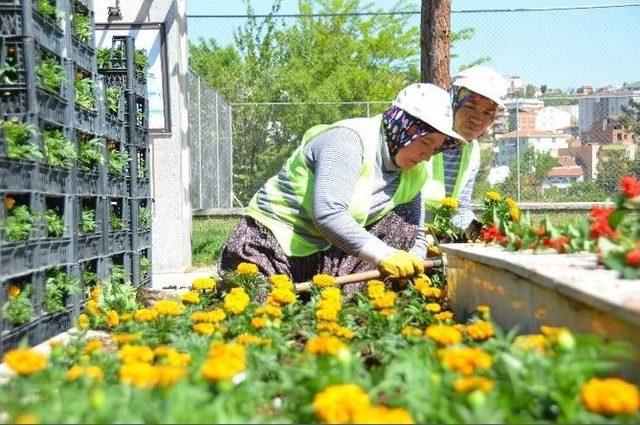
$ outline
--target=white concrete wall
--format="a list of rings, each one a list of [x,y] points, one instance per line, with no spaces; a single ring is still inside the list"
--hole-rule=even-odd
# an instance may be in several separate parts
[[[153,272],[170,272],[183,271],[191,266],[191,207],[189,197],[190,176],[187,137],[188,126],[186,92],[186,76],[188,68],[187,53],[186,0],[128,0],[120,2],[123,19],[113,23],[125,23],[164,22],[167,33],[167,48],[171,126],[170,135],[152,135],[150,139],[152,155],[152,160],[153,196],[155,200],[153,211]],[[109,0],[95,1],[96,23],[107,23],[107,6],[115,6],[115,1]]]
[[[563,111],[555,107],[544,107],[537,111],[535,120],[536,122],[536,130],[547,131],[554,131],[559,129],[568,127],[571,123],[571,114]]]

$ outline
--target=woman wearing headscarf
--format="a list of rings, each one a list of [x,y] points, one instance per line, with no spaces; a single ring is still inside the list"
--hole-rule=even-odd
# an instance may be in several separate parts
[[[330,125],[315,126],[306,132],[300,145],[286,162],[279,173],[271,178],[253,197],[246,211],[246,215],[232,234],[221,254],[220,270],[232,270],[241,262],[251,262],[257,265],[261,275],[286,274],[296,281],[308,280],[316,274],[344,275],[378,267],[386,278],[404,278],[423,273],[422,259],[426,256],[426,239],[423,231],[424,211],[421,190],[426,180],[425,161],[448,146],[465,142],[452,128],[453,118],[449,96],[445,91],[431,84],[412,84],[401,91],[390,107],[383,114],[370,118],[347,119]],[[345,292],[353,292],[361,288],[357,285],[348,285]]]
[[[452,197],[458,201],[458,210],[451,223],[473,240],[481,227],[471,208],[471,199],[476,178],[480,165],[480,147],[476,139],[486,132],[495,121],[502,106],[502,99],[507,93],[507,81],[496,71],[486,66],[478,65],[460,72],[453,79],[451,93],[455,130],[467,140],[472,141],[466,145],[446,150],[432,157],[426,165],[428,177],[423,190],[423,195],[427,209],[425,222],[430,223],[434,216],[432,212],[444,197]]]

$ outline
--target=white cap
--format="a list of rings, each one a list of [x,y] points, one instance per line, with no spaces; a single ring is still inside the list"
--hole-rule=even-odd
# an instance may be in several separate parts
[[[423,121],[440,132],[446,135],[460,140],[464,145],[468,142],[453,129],[453,114],[449,94],[444,90],[432,84],[418,83],[414,83],[404,88],[391,104],[401,109],[413,116]]]
[[[482,65],[476,65],[458,73],[453,79],[452,85],[466,88],[491,100],[500,106],[504,107],[501,98],[507,95],[508,81],[493,69]]]

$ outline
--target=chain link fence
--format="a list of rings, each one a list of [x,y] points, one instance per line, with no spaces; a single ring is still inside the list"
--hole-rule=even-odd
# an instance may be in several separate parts
[[[452,73],[474,61],[484,61],[510,78],[510,93],[505,109],[488,135],[481,138],[482,161],[473,198],[478,202],[489,188],[496,189],[523,202],[603,201],[615,193],[620,174],[640,174],[639,136],[626,132],[620,117],[631,100],[640,101],[640,45],[627,41],[640,39],[640,4],[608,6],[452,12]],[[233,195],[244,205],[256,190],[279,169],[308,127],[345,118],[371,116],[382,112],[402,85],[419,80],[419,4],[412,7],[383,11],[325,10],[288,14],[241,16],[190,15],[188,23],[192,67],[228,99],[233,110]],[[201,158],[192,167],[201,186],[193,204],[222,199],[206,182],[231,182],[211,174],[212,161]],[[197,107],[197,119],[211,112],[213,102],[190,103],[190,112]],[[381,34],[386,31],[410,47],[398,46],[395,53],[384,50],[393,48]],[[228,195],[230,189],[217,189]],[[207,171],[197,170],[203,163]]]

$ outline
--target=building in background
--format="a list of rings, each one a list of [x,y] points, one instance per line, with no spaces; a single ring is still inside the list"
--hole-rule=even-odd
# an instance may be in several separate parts
[[[563,110],[558,107],[548,106],[535,110],[535,129],[541,131],[555,131],[569,127],[572,123],[572,116],[570,112]]]
[[[594,123],[601,123],[608,117],[621,115],[622,111],[622,106],[627,106],[631,100],[640,101],[640,89],[619,89],[607,87],[592,93],[578,97],[579,113],[579,130],[581,134],[589,131]]]
[[[571,143],[568,148],[559,149],[558,152],[559,156],[569,156],[574,158],[577,165],[581,166],[584,172],[584,180],[593,180],[597,178],[598,156],[601,145],[595,144],[584,145],[580,143],[575,144]]]
[[[565,155],[560,155],[558,158],[559,166],[552,168],[542,182],[542,188],[546,189],[553,186],[558,188],[565,189],[577,182],[584,181],[584,171],[582,167],[576,163],[576,157]]]
[[[517,145],[519,141],[521,154],[531,148],[538,152],[551,154],[554,157],[558,157],[559,150],[568,148],[570,142],[574,139],[569,135],[535,130],[526,132],[518,131],[512,131],[503,135],[500,137],[499,148],[496,160],[496,165],[507,165],[516,160],[518,152]]]
[[[635,143],[638,138],[635,134],[625,130],[618,116],[608,116],[598,122],[594,122],[588,131],[581,134],[581,140],[583,144],[598,144]]]

